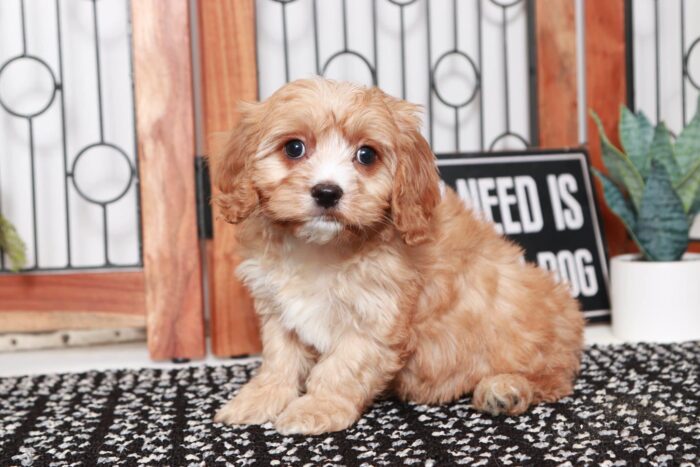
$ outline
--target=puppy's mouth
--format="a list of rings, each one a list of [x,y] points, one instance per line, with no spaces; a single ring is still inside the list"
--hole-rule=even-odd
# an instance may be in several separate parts
[[[326,215],[323,215],[314,217],[300,225],[296,230],[296,236],[308,243],[319,244],[326,244],[335,239],[344,229],[344,224],[335,217]]]
[[[324,209],[323,211],[312,217],[312,219],[318,219],[324,221],[332,222],[333,221],[337,222],[344,223],[344,218],[341,213],[334,209]]]

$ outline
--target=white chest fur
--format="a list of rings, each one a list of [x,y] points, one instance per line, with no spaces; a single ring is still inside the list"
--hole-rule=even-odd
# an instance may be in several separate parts
[[[322,255],[314,246],[299,246],[299,249],[290,248],[285,255],[273,258],[264,256],[243,261],[237,269],[237,274],[250,289],[252,294],[262,303],[268,304],[272,309],[258,309],[262,313],[278,313],[284,326],[295,332],[303,342],[314,347],[320,352],[327,352],[343,328],[343,316],[351,312],[337,294],[338,278],[339,274],[336,263],[326,255]]]

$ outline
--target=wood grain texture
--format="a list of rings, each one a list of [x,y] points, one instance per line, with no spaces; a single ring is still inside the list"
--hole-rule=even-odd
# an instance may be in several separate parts
[[[207,150],[209,154],[216,152],[221,141],[217,134],[230,131],[235,125],[238,119],[237,105],[240,100],[257,100],[257,81],[255,41],[255,13],[253,0],[202,0],[198,3],[200,21],[204,130],[207,137]],[[224,357],[245,354],[259,353],[261,347],[257,319],[250,296],[245,288],[234,276],[234,270],[240,261],[235,252],[235,227],[221,221],[215,206],[214,211],[214,229],[211,288],[212,293],[211,324],[212,352],[216,355]]]
[[[535,15],[537,54],[538,115],[539,135],[539,146],[543,148],[559,148],[579,146],[578,125],[578,115],[575,10],[574,1],[548,0],[536,0],[534,5]]]
[[[142,208],[144,265],[146,289],[147,325],[149,351],[153,359],[198,358],[205,354],[201,274],[196,222],[194,162],[195,155],[189,13],[187,0],[132,0],[133,50],[137,128]]]
[[[0,333],[18,333],[60,331],[62,330],[101,329],[146,328],[146,314],[129,314],[106,312],[95,312],[90,310],[82,311],[62,311],[57,309],[48,311],[22,311],[0,312]]]
[[[587,95],[587,107],[597,112],[602,120],[604,128],[611,141],[619,147],[619,138],[617,129],[620,105],[626,104],[625,13],[624,0],[593,0],[585,3]],[[596,183],[597,193],[605,228],[610,256],[637,250],[626,232],[622,223],[605,205],[600,185]],[[596,126],[589,117],[588,124],[588,140],[592,166],[605,171],[601,158],[599,136]]]
[[[137,317],[146,317],[144,274],[141,270],[133,272],[103,272],[7,275],[0,276],[0,318],[5,322],[11,318],[11,314],[18,312],[43,312],[112,313]]]

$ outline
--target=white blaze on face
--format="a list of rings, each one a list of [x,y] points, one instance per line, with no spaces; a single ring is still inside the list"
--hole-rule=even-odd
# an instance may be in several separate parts
[[[312,186],[319,183],[328,183],[338,185],[346,193],[351,189],[355,181],[356,171],[353,166],[353,150],[345,139],[337,132],[334,132],[319,141],[314,154],[311,159]]]
[[[311,189],[314,185],[322,183],[338,185],[342,189],[345,197],[351,191],[354,186],[357,174],[353,164],[353,150],[345,139],[338,132],[334,132],[319,141],[314,153],[309,160],[310,168],[309,202],[313,209],[318,209],[318,216],[304,223],[296,232],[297,237],[308,243],[325,244],[334,239],[343,229],[343,224],[338,221],[323,217],[321,209],[317,207],[311,195]],[[341,198],[337,208],[342,209],[343,199]]]

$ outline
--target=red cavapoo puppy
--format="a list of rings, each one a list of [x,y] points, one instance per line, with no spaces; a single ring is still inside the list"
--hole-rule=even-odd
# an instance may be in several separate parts
[[[313,434],[345,429],[354,423],[378,395],[391,391],[403,400],[439,405],[473,392],[473,407],[492,414],[520,414],[535,402],[554,401],[569,394],[579,367],[584,319],[565,285],[556,284],[550,273],[522,261],[522,251],[470,211],[449,187],[442,194],[434,156],[420,132],[419,107],[392,97],[378,89],[320,79],[290,82],[264,102],[242,104],[242,117],[224,151],[212,161],[217,193],[215,200],[227,222],[235,223],[241,263],[236,272],[252,293],[261,324],[264,360],[258,374],[216,414],[215,421],[231,424],[257,424],[272,421],[279,432]]]

